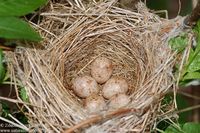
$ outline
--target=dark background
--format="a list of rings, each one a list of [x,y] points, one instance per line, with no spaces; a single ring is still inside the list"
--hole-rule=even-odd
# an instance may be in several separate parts
[[[167,10],[169,15],[169,18],[173,18],[177,16],[178,14],[179,8],[181,8],[181,11],[179,15],[180,15],[184,16],[189,14],[191,12],[192,8],[192,0],[180,0],[181,4],[180,6],[179,4],[179,0],[147,0],[146,3],[147,1],[147,6],[152,9],[155,10]]]

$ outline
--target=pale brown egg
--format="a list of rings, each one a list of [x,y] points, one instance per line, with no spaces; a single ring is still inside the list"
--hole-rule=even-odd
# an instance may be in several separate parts
[[[98,113],[100,111],[104,110],[106,106],[106,104],[104,98],[101,96],[96,95],[92,95],[88,97],[87,97],[85,101],[85,109],[90,113]]]
[[[123,107],[127,105],[129,105],[127,104],[131,101],[129,97],[130,96],[128,96],[125,94],[118,94],[114,96],[110,99],[109,107],[115,109]]]
[[[99,92],[99,88],[97,83],[94,78],[93,78],[89,76],[83,76],[79,77],[76,77],[72,82],[73,86],[72,86],[75,93],[77,95],[82,98],[85,98],[91,95],[92,94],[97,94]]]
[[[113,71],[113,68],[112,61],[104,57],[100,57],[96,59],[92,62],[91,67],[91,74],[94,79],[99,83],[101,84],[106,82],[111,76]]]
[[[124,93],[126,93],[128,90],[128,84],[125,79],[118,77],[114,77],[110,79],[104,84],[106,85],[104,85],[102,90],[102,94],[105,98],[109,99],[113,96],[117,94]]]

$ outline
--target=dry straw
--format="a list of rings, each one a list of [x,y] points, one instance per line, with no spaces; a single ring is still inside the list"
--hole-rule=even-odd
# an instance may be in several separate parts
[[[135,11],[130,11],[119,8],[114,0],[106,2],[96,3],[95,2],[86,7],[80,0],[75,0],[74,3],[68,2],[59,3],[49,2],[44,12],[40,15],[42,19],[36,24],[31,23],[34,27],[38,29],[44,38],[42,45],[46,48],[42,49],[32,48],[18,47],[14,53],[10,52],[6,54],[8,61],[8,65],[9,71],[12,76],[12,80],[17,90],[20,88],[17,84],[24,86],[27,92],[29,99],[29,103],[23,102],[18,95],[16,102],[22,103],[27,110],[25,113],[29,120],[30,125],[19,126],[25,130],[34,131],[44,130],[47,132],[63,132],[68,133],[73,131],[78,132],[82,131],[89,133],[100,132],[98,133],[109,132],[150,132],[156,125],[158,120],[161,119],[158,115],[162,115],[174,109],[174,105],[167,109],[166,105],[162,105],[161,101],[168,90],[175,89],[175,81],[172,73],[172,69],[177,54],[172,52],[168,45],[168,40],[177,35],[182,31],[182,18],[177,18],[172,20],[162,19],[149,11],[143,3],[137,3]],[[74,95],[71,89],[71,80],[78,75],[90,74],[90,65],[93,60],[100,56],[108,57],[114,64],[114,76],[120,76],[126,78],[129,83],[129,95],[132,100],[127,107],[116,110],[110,110],[106,109],[101,112],[97,112],[97,115],[89,115],[83,107],[81,99]]]

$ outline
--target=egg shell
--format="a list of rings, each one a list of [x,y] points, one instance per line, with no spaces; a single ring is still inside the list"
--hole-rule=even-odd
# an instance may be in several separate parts
[[[113,68],[112,61],[104,57],[100,57],[96,59],[92,62],[91,67],[91,74],[94,79],[99,83],[101,84],[106,82],[111,76],[113,71]]]
[[[109,99],[113,96],[117,94],[124,93],[126,93],[128,90],[128,85],[127,81],[123,78],[119,77],[114,77],[110,79],[105,83],[105,85],[103,87],[102,91],[102,95],[107,99]]]
[[[72,86],[74,91],[76,95],[82,98],[85,98],[91,95],[92,94],[97,94],[99,92],[99,88],[97,83],[94,78],[93,78],[89,76],[79,76],[81,77],[76,77],[72,82],[73,86]]]
[[[96,95],[92,95],[88,97],[87,97],[85,101],[85,109],[90,113],[98,113],[100,111],[104,110],[106,106],[106,103],[103,97],[101,96]]]
[[[132,100],[129,98],[130,97],[125,94],[118,94],[114,96],[110,99],[109,107],[114,109],[121,108],[127,105],[128,105],[128,103]]]

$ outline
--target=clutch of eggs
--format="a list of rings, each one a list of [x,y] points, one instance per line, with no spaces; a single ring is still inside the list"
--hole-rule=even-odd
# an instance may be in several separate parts
[[[72,86],[75,94],[78,96],[82,98],[86,98],[84,104],[85,109],[90,113],[95,113],[105,109],[106,105],[105,99],[103,98],[109,99],[109,107],[114,109],[123,107],[127,105],[130,101],[130,99],[126,94],[127,90],[128,92],[128,87],[129,87],[127,82],[124,78],[118,77],[111,77],[113,72],[113,66],[112,61],[104,57],[99,57],[92,62],[91,67],[91,76],[79,76],[75,78],[72,82]],[[101,89],[102,96],[98,95],[99,91],[100,93],[100,87],[99,89],[98,83],[100,84],[104,84],[102,90]]]

